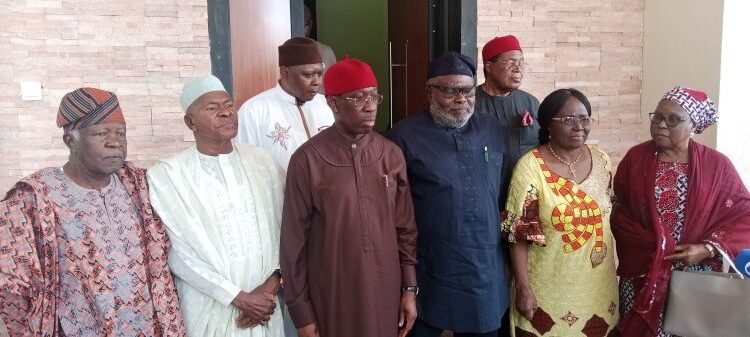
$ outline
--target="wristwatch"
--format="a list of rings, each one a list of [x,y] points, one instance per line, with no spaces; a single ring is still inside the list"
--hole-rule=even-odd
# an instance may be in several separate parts
[[[417,286],[406,286],[401,289],[402,293],[405,292],[409,292],[414,293],[415,296],[418,295],[419,291],[419,287]]]
[[[276,269],[272,272],[271,276],[277,277],[278,279],[282,279],[282,275],[280,269]]]

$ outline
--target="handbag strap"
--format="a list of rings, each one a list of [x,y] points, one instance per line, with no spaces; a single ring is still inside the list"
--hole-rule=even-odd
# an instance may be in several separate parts
[[[738,274],[740,279],[745,279],[745,277],[741,271],[739,270],[730,257],[723,249],[719,248],[715,249],[720,253],[723,258],[723,262],[726,266],[727,263],[731,268],[733,270]]]

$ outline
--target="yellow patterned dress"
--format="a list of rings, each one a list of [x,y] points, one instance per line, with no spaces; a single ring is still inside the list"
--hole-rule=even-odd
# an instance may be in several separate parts
[[[593,146],[588,146],[592,157],[592,169],[590,174],[580,185],[559,176],[548,167],[536,148],[520,158],[513,173],[502,229],[508,236],[510,241],[526,240],[530,243],[528,251],[528,269],[530,285],[537,299],[538,308],[530,322],[515,309],[515,287],[511,285],[511,320],[513,337],[543,336],[568,337],[608,337],[619,320],[618,287],[615,270],[613,241],[609,220],[611,209],[610,191],[611,165],[607,154]]]

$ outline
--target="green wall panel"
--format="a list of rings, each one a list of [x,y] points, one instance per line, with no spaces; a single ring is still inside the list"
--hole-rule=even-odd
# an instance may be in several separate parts
[[[389,82],[390,72],[388,44],[388,0],[316,0],[317,34],[318,40],[330,46],[340,60],[346,53],[351,57],[360,59],[370,64],[374,71],[378,81],[379,92],[385,96],[383,104],[379,107],[376,128],[380,132],[387,130],[390,118],[390,94]]]

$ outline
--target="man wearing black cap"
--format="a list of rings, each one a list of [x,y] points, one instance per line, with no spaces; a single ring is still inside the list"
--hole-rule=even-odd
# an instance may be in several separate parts
[[[324,98],[319,92],[321,88],[323,66],[316,42],[309,38],[296,37],[288,40],[279,47],[280,78],[276,86],[251,98],[243,104],[238,112],[239,120],[238,141],[244,143],[248,143],[268,150],[282,167],[286,170],[290,157],[298,147],[322,130],[332,125],[334,120],[333,115]]]
[[[411,117],[397,124],[388,135],[402,150],[406,160],[419,236],[417,244],[417,280],[421,290],[417,299],[418,317],[410,337],[437,337],[445,330],[453,331],[455,337],[495,336],[508,303],[505,268],[499,232],[499,202],[505,200],[506,150],[504,128],[495,117],[485,114],[474,114],[475,90],[475,65],[471,59],[461,54],[451,52],[434,60],[428,68],[427,95],[430,102],[429,111]]]

